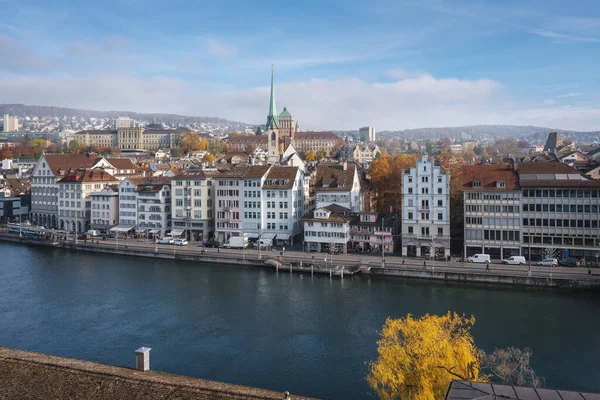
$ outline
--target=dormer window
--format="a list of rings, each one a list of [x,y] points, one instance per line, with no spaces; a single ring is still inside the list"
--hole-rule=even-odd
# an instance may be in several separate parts
[[[477,180],[473,181],[473,187],[476,188],[481,188],[482,186],[482,182],[480,180]]]
[[[503,180],[498,180],[500,181],[496,181],[496,186],[499,188],[505,188],[506,186],[506,182]]]

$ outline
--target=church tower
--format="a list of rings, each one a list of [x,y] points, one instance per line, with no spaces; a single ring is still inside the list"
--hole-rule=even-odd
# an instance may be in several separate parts
[[[267,118],[266,131],[268,142],[268,163],[271,164],[276,163],[280,161],[280,148],[279,143],[280,135],[279,118],[276,110],[274,88],[274,74],[273,67],[272,65],[271,87],[270,100],[269,113]]]

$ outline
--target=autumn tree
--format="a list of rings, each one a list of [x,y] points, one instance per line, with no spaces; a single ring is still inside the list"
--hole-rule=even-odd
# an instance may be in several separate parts
[[[491,156],[496,156],[504,159],[508,157],[517,153],[518,149],[518,143],[516,139],[512,137],[497,139],[496,142],[487,148],[487,153]]]
[[[378,341],[378,359],[369,363],[369,372],[367,380],[371,388],[375,390],[381,399],[434,400],[443,398],[447,387],[452,379],[485,380],[480,374],[478,354],[471,332],[476,319],[449,312],[445,315],[440,316],[428,314],[420,318],[414,318],[409,314],[405,318],[395,319],[387,318]]]
[[[315,157],[317,160],[321,160],[321,159],[325,158],[326,154],[324,151],[320,150],[316,153]]]
[[[382,155],[371,163],[370,170],[371,180],[376,193],[376,209],[381,212],[388,212],[390,207],[400,213],[401,205],[401,197],[402,171],[416,165],[416,154],[404,154],[398,154],[392,157],[388,154]]]
[[[211,163],[212,162],[215,160],[215,156],[214,155],[210,153],[206,153],[203,158],[202,160],[205,162]]]
[[[76,154],[78,153],[80,148],[80,142],[74,139],[75,140],[71,140],[68,145],[68,150],[70,154]]]
[[[208,139],[200,137],[197,133],[191,132],[184,132],[181,136],[180,142],[181,144],[181,149],[184,154],[187,154],[194,151],[200,151],[208,149]]]
[[[311,150],[306,153],[305,158],[306,161],[315,161],[316,157],[316,156],[315,152]]]
[[[8,159],[12,159],[13,157],[13,155],[10,148],[7,146],[2,146],[4,147],[0,148],[0,160]]]
[[[479,350],[478,358],[482,369],[489,377],[502,384],[516,386],[539,387],[543,386],[544,380],[536,374],[530,365],[530,361],[533,351],[529,348],[520,349],[520,348],[509,347],[505,349],[495,349],[491,354],[486,354],[483,350]]]

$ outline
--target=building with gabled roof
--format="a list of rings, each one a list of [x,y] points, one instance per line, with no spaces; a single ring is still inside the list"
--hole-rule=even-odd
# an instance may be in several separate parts
[[[67,172],[58,182],[58,207],[59,229],[69,232],[82,233],[90,228],[91,222],[91,193],[99,191],[103,189],[108,185],[114,185],[119,183],[118,179],[105,171],[88,168],[81,168]]]
[[[304,240],[306,251],[328,252],[333,253],[338,252],[347,253],[348,247],[348,243],[351,239],[350,228],[350,223],[352,219],[351,210],[337,204],[331,204],[326,206],[318,207],[313,211],[302,217],[302,221],[304,229]]]
[[[340,164],[321,163],[317,167],[315,182],[316,204],[316,208],[321,208],[333,204],[337,204],[356,212],[362,211],[362,205],[360,197],[361,186],[356,165],[345,161]]]

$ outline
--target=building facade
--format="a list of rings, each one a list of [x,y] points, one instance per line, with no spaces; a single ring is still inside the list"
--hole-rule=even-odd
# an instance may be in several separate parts
[[[113,130],[88,130],[77,132],[74,137],[80,144],[85,146],[108,147],[115,147],[124,150],[156,151],[160,149],[171,149],[179,146],[181,135],[186,132],[191,132],[188,128],[166,129],[159,125],[151,124],[145,127],[123,127]]]
[[[82,233],[90,228],[91,222],[91,193],[99,191],[107,185],[116,184],[120,181],[105,171],[99,170],[81,168],[66,173],[63,178],[58,181],[59,207],[58,205],[59,221],[59,229],[69,232]]]
[[[12,117],[8,114],[4,114],[3,121],[3,131],[6,132],[15,132],[19,131],[19,125],[18,118],[16,117]]]
[[[118,185],[107,185],[101,190],[90,193],[91,203],[91,221],[90,225],[91,229],[98,230],[105,233],[118,224],[119,220],[119,198]]]
[[[495,165],[482,165],[464,166],[462,170],[462,182],[464,202],[464,253],[466,257],[476,254],[489,254],[491,259],[502,259],[521,254],[522,229],[521,222],[521,192],[519,184],[518,175],[510,164],[497,164]]]
[[[405,170],[402,175],[402,256],[431,257],[446,258],[450,253],[450,225],[449,221],[450,199],[450,177],[446,170],[433,162],[427,155],[423,155],[415,167]]]
[[[358,212],[362,211],[362,205],[360,193],[361,187],[356,165],[345,162],[341,164],[318,164],[315,182],[316,203],[315,208],[322,208],[332,204],[336,204],[346,208],[354,212]]]
[[[350,244],[353,250],[357,252],[382,252],[383,245],[383,253],[393,253],[396,247],[396,243],[399,242],[400,226],[400,220],[397,213],[362,212],[352,214],[352,219],[350,223]]]
[[[219,173],[214,169],[195,170],[183,170],[172,179],[171,203],[173,232],[178,233],[182,230],[184,231],[180,234],[191,241],[205,241],[213,238],[215,229],[215,192],[214,178]]]
[[[148,237],[163,237],[172,230],[171,223],[171,181],[167,178],[162,177],[150,179],[137,185],[135,193],[137,202],[137,232],[142,233]]]
[[[352,211],[336,204],[332,204],[324,207],[319,207],[302,218],[302,222],[304,226],[304,245],[306,251],[327,252],[338,252],[347,253],[349,240],[351,240],[350,225],[351,218],[348,214]]]
[[[371,126],[367,126],[369,127],[363,127],[359,129],[359,135],[361,139],[362,140],[366,143],[371,143],[376,141],[376,135],[375,128]]]

